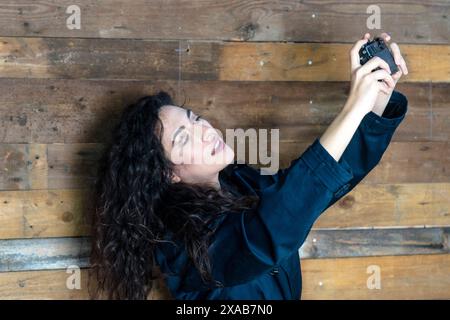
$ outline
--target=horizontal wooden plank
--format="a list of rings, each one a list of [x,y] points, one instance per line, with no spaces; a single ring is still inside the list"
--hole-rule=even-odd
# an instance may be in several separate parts
[[[31,270],[56,269],[65,269],[70,266],[75,265],[81,268],[89,267],[89,257],[91,242],[89,238],[78,237],[80,238],[56,238],[28,239],[0,240],[0,272]]]
[[[445,184],[418,184],[372,186],[363,182],[361,185],[331,208],[318,220],[316,227],[342,227],[346,228],[353,227],[428,225],[448,225],[449,213],[449,186]],[[44,190],[26,193],[14,192],[3,192],[1,201],[2,207],[1,213],[2,226],[0,234],[5,238],[35,237],[44,236],[69,236],[86,235],[89,226],[83,221],[82,215],[85,196],[81,194],[77,194],[78,190],[60,192],[56,190],[50,191]],[[377,193],[377,197],[368,196]],[[373,203],[366,200],[373,199]]]
[[[0,15],[0,28],[2,36],[91,37],[113,38],[180,39],[255,41],[313,41],[326,42],[330,41],[345,42],[360,37],[365,30],[367,19],[373,14],[366,12],[374,3],[369,0],[354,2],[330,1],[316,1],[299,2],[295,0],[262,2],[235,1],[231,2],[218,2],[213,0],[193,1],[167,1],[155,3],[142,0],[135,0],[124,6],[121,0],[79,1],[77,3],[81,10],[81,30],[71,30],[65,27],[67,16],[66,9],[73,3],[68,0],[63,0],[56,3],[46,2],[35,2],[27,0],[15,1],[1,1],[9,9]],[[449,43],[449,25],[450,7],[448,2],[435,0],[423,2],[409,0],[398,3],[375,3],[380,12],[383,29],[390,32],[398,41],[416,43]]]
[[[336,44],[321,44],[259,43],[255,45],[251,45],[236,43],[229,43],[219,49],[221,54],[218,67],[220,71],[219,80],[278,81],[292,80],[301,81],[346,81],[350,79],[349,62],[349,52],[352,45]],[[402,54],[408,65],[409,74],[401,79],[400,82],[422,82],[426,81],[445,82],[450,82],[450,46],[440,45],[433,46],[411,45],[401,45]],[[193,46],[189,52],[194,57],[204,50],[208,50],[212,45],[205,43]],[[196,77],[196,69],[183,71],[183,75],[187,75],[190,79]],[[425,61],[436,61],[436,63],[429,63]]]
[[[321,299],[352,300],[383,299],[450,299],[450,279],[448,275],[450,271],[450,254],[437,255],[397,256],[334,259],[312,259],[302,260],[303,288],[302,299],[306,300]],[[372,284],[369,278],[374,276],[374,269],[378,269],[380,273],[380,289],[369,289],[367,283]]]
[[[375,256],[411,255],[432,254],[450,254],[450,245],[449,240],[450,232],[450,228],[410,228],[406,229],[389,229],[345,230],[315,230],[311,231],[302,247],[299,251],[301,258],[309,259],[314,258],[341,258],[352,257]]]
[[[90,234],[90,222],[92,211],[92,203],[88,197],[90,190],[83,190],[73,189],[71,190],[43,190],[21,191],[8,191],[0,192],[0,239],[25,238],[54,237],[71,237],[82,236]]]
[[[321,215],[313,226],[317,229],[334,228],[376,228],[399,227],[417,227],[450,226],[450,183],[434,183],[424,184],[420,183],[396,184],[381,184],[367,183],[363,180],[360,184]]]
[[[103,144],[11,144],[0,144],[0,190],[60,189],[87,188],[91,187],[94,181],[99,159],[105,147]],[[448,142],[391,142],[377,167],[373,169],[363,181],[367,183],[444,183],[450,181],[450,150]],[[298,158],[311,143],[294,143],[281,141],[279,148],[279,168],[287,167],[294,159]],[[272,157],[273,167],[277,167],[276,158]],[[231,146],[236,146],[236,143],[229,142]],[[249,162],[248,155],[245,162]]]
[[[449,165],[450,163],[450,147],[448,142],[391,142],[378,165],[363,179],[364,183],[422,183],[426,182],[433,183],[442,183],[450,181]],[[280,143],[280,159],[281,167],[287,167],[293,158],[294,159],[301,155],[302,151],[298,150],[305,150],[307,144],[299,143]]]
[[[279,128],[281,140],[299,142],[310,141],[322,133],[342,109],[348,97],[349,83],[333,82],[274,81],[270,82],[226,81],[125,81],[91,80],[19,79],[0,78],[0,141],[7,143],[102,143],[111,139],[111,132],[125,106],[134,102],[140,97],[162,89],[172,93],[176,104],[183,104],[191,108],[206,119],[224,135],[227,128]],[[448,141],[450,137],[450,83],[399,83],[396,89],[408,98],[408,113],[393,138],[394,141]]]
[[[305,259],[301,261],[302,269],[302,299],[306,300],[323,299],[355,300],[366,299],[450,299],[450,279],[448,275],[450,268],[450,254],[437,255],[397,256],[333,259]],[[0,273],[0,299],[88,299],[87,286],[87,270],[82,268],[81,277],[81,290],[69,290],[66,285],[67,280],[71,275],[62,270],[15,272]],[[369,277],[374,276],[371,268],[379,267],[380,275],[380,289],[369,289],[367,285]],[[157,299],[163,299],[168,297],[164,284],[159,282],[150,298]]]
[[[82,270],[80,279],[81,289],[68,289],[74,286],[67,286],[67,279],[74,274],[66,273],[66,269],[63,270],[16,272],[0,273],[0,299],[5,300],[16,300],[21,299],[26,300],[30,300],[34,299],[39,300],[72,300],[89,299],[87,287],[88,282],[87,270]]]
[[[61,189],[65,185],[71,188],[83,186],[92,186],[95,178],[95,172],[98,165],[97,161],[101,157],[101,153],[104,149],[104,145],[100,144],[52,144],[48,145],[38,144],[0,144],[0,170],[2,179],[0,179],[0,189],[7,190],[36,189]]]
[[[148,41],[123,39],[35,38],[4,38],[0,39],[0,77],[30,78],[103,79],[182,80],[263,81],[346,81],[350,80],[349,54],[352,44],[272,43],[201,42],[193,41]],[[414,45],[402,44],[401,51],[408,64],[410,73],[399,81],[403,82],[450,82],[450,45]]]
[[[449,240],[450,228],[411,228],[407,229],[349,230],[313,230],[308,236],[304,244],[299,250],[299,256],[304,259],[319,258],[339,258],[373,256],[437,254],[450,253],[450,245]],[[0,240],[0,272],[60,269],[65,269],[72,265],[82,268],[89,267],[89,257],[91,246],[91,237],[78,237],[76,238],[52,238],[28,239]]]
[[[446,183],[414,184],[373,184],[363,182],[322,214],[313,226],[314,229],[331,229],[382,228],[393,227],[397,228],[450,226],[450,184]],[[0,191],[0,239],[36,238],[47,237],[71,237],[86,236],[90,234],[92,207],[89,189],[63,189],[53,190]]]
[[[31,271],[19,272],[8,272],[0,273],[0,299],[7,300],[32,300],[36,299],[41,300],[83,300],[90,299],[88,291],[88,269],[80,269],[80,289],[74,288],[73,283],[73,278],[75,275],[71,269],[63,269],[61,270]],[[164,282],[160,279],[154,282],[153,288],[148,296],[149,300],[171,299]],[[67,284],[69,281],[69,287]]]

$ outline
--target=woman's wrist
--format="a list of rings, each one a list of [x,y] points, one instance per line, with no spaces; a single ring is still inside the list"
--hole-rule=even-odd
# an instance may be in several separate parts
[[[368,112],[367,108],[357,101],[355,101],[350,97],[349,97],[346,102],[341,112],[344,113],[350,117],[354,118],[359,123],[369,111]]]
[[[344,109],[340,112],[327,129],[322,135],[319,140],[322,145],[337,162],[345,150],[350,141],[365,115],[365,113],[361,112],[362,108],[358,108],[356,104],[350,105],[344,105]]]

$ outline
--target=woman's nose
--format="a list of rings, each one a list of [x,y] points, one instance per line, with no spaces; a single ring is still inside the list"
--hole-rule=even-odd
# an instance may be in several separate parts
[[[214,139],[217,134],[216,130],[210,126],[203,124],[201,124],[194,127],[194,133],[197,138],[198,136],[198,141],[205,143],[205,142],[209,143],[210,142]]]
[[[216,138],[217,134],[216,130],[213,128],[209,126],[204,126],[203,141],[208,143],[213,141]]]

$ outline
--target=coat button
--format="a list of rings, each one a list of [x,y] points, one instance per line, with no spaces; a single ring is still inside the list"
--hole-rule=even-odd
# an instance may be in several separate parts
[[[274,268],[270,273],[270,275],[274,276],[278,274],[279,272],[278,268]]]

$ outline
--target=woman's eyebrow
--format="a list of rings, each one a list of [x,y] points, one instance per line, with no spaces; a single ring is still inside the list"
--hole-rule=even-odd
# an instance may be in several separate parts
[[[177,129],[174,134],[173,137],[172,141],[172,145],[173,147],[176,138],[179,133],[184,129],[185,129],[185,126],[183,125],[178,128]],[[191,112],[192,112],[189,108],[188,110],[187,108],[186,113],[188,120],[190,120]]]

